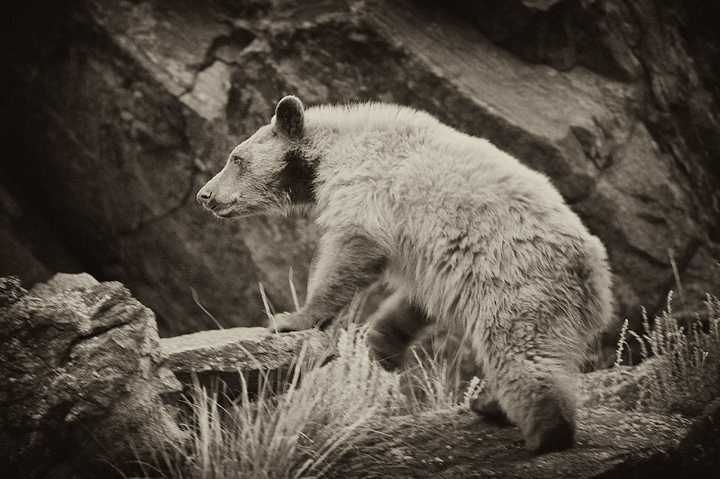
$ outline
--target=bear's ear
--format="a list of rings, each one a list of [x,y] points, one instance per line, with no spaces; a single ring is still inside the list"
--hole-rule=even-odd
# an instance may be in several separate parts
[[[303,106],[300,100],[294,96],[286,96],[277,103],[275,114],[275,126],[277,130],[286,136],[291,139],[296,139],[301,137],[304,129],[304,115]]]

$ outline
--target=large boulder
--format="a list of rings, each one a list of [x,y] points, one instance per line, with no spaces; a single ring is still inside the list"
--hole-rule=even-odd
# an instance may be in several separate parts
[[[169,443],[181,445],[184,435],[176,424],[174,417],[181,386],[168,369],[160,366],[161,358],[154,314],[131,297],[127,289],[118,283],[99,283],[89,275],[60,275],[28,292],[20,287],[17,278],[0,278],[0,428],[0,467],[3,477],[24,478],[57,477],[114,477],[120,469],[138,461],[151,461],[151,453]]]
[[[183,2],[173,5],[152,1],[124,2],[92,0],[69,9],[28,3],[6,30],[13,41],[2,66],[2,96],[4,160],[0,161],[0,183],[23,211],[36,212],[57,235],[11,240],[25,218],[10,215],[0,223],[8,244],[32,255],[44,241],[55,241],[71,252],[82,267],[98,277],[119,280],[156,312],[163,336],[215,327],[212,321],[195,303],[193,288],[201,304],[224,325],[259,325],[265,316],[257,284],[261,281],[277,310],[292,309],[288,272],[292,266],[301,299],[317,235],[309,218],[255,219],[219,222],[194,203],[194,192],[221,167],[230,148],[268,121],[277,99],[291,92],[310,104],[359,100],[392,101],[423,109],[464,132],[486,137],[530,166],[549,175],[573,208],[608,247],[616,281],[618,316],[639,320],[641,304],[651,313],[663,307],[669,289],[681,289],[675,310],[693,311],[720,280],[718,167],[720,144],[717,67],[713,60],[718,41],[703,10],[674,1],[567,0],[455,1],[455,13],[437,9],[429,2],[389,1]],[[0,263],[0,274],[40,275]]]

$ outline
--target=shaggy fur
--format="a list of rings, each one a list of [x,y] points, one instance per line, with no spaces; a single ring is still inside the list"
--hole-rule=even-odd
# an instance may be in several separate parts
[[[610,275],[605,251],[600,241],[589,233],[546,177],[529,169],[485,140],[465,135],[414,109],[384,104],[313,107],[304,111],[298,99],[288,96],[279,102],[273,122],[234,149],[225,168],[198,193],[198,200],[220,217],[287,211],[291,207],[314,208],[322,234],[317,261],[309,283],[307,303],[301,311],[277,317],[281,330],[303,329],[326,324],[361,290],[383,277],[395,292],[374,316],[370,340],[375,355],[388,367],[397,366],[409,344],[428,323],[445,321],[471,338],[478,365],[487,379],[487,397],[475,405],[482,412],[502,412],[522,429],[528,449],[540,452],[572,446],[576,413],[572,378],[589,342],[608,324],[611,316]]]

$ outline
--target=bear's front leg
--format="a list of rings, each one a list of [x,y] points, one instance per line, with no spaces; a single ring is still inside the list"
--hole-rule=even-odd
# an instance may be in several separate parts
[[[301,330],[317,326],[323,328],[329,325],[345,306],[349,305],[356,292],[364,290],[379,279],[387,264],[387,254],[378,243],[366,235],[352,231],[331,231],[321,236],[316,264],[310,275],[306,304],[300,311],[276,315],[268,328],[277,332]]]

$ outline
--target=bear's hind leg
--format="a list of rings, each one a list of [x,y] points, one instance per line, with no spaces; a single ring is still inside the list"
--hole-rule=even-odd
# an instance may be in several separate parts
[[[565,367],[556,361],[534,357],[534,359],[503,356],[506,363],[495,369],[488,368],[488,379],[496,385],[496,395],[498,403],[509,419],[520,428],[524,436],[526,448],[535,453],[549,452],[571,447],[574,443],[575,425],[575,396],[570,367]],[[488,363],[499,364],[491,359]]]
[[[505,412],[500,405],[493,390],[492,385],[486,381],[485,386],[479,394],[470,401],[470,406],[471,410],[478,414],[483,416],[488,420],[499,425],[510,425],[511,423]]]
[[[394,370],[402,365],[406,351],[410,345],[429,324],[429,319],[420,307],[407,301],[400,293],[395,292],[382,303],[376,312],[372,314],[368,320],[370,327],[368,335],[368,342],[373,358],[379,361],[383,367],[389,370]]]

